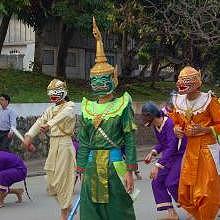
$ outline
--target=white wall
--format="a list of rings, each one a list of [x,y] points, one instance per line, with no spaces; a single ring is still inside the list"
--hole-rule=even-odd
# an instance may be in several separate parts
[[[17,112],[18,116],[26,117],[31,116],[38,116],[42,114],[46,108],[53,104],[49,103],[17,103],[15,104],[10,104],[10,107],[14,109]],[[80,107],[81,109],[81,103],[75,103],[75,113],[79,115],[81,114]]]
[[[22,44],[31,43],[35,42],[35,34],[32,27],[29,26],[20,21],[15,17],[17,16],[12,16],[11,20],[10,21],[7,33],[4,44],[6,45],[10,44],[15,44],[17,43]]]
[[[0,58],[0,69],[11,68],[11,67],[17,69],[22,70],[23,68],[23,60],[24,56],[22,55],[2,55],[1,53]]]
[[[33,69],[32,68],[30,64],[34,61],[34,52],[35,44],[33,43],[27,43],[26,45],[24,44],[20,44],[16,43],[18,44],[13,44],[11,45],[7,44],[3,46],[1,55],[2,54],[5,55],[10,55],[10,51],[17,50],[19,54],[20,54],[24,55],[23,62],[23,70],[27,70],[26,71]]]
[[[35,32],[34,34],[33,28],[25,24],[17,19],[16,16],[12,16],[11,20],[10,21],[5,40],[3,46],[1,54],[6,55],[10,55],[10,51],[17,50],[19,54],[20,54],[24,55],[23,64],[23,70],[31,70],[31,65],[29,65],[33,62],[34,58],[35,37]]]
[[[31,116],[40,116],[50,105],[54,105],[50,103],[14,103],[16,104],[11,103],[10,106],[12,108],[18,113],[18,116],[26,117]],[[143,104],[143,102],[134,102],[132,103],[134,111],[136,114],[140,114],[141,112],[141,108]],[[79,102],[75,103],[75,114],[80,115],[81,113],[81,103],[77,103]]]
[[[26,52],[23,54],[25,54],[23,62],[23,66],[24,70],[29,71],[27,70],[31,71],[33,67],[33,65],[32,65],[34,61],[34,55],[35,47],[35,43],[28,43],[26,48]]]

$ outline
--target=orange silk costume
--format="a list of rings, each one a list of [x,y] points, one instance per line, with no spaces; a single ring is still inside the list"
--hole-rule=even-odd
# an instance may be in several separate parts
[[[217,172],[217,170],[208,145],[216,143],[216,139],[212,133],[206,134],[202,134],[195,136],[190,136],[186,133],[188,141],[185,154],[184,155],[181,172],[179,187],[179,202],[184,209],[194,216],[196,220],[214,220],[220,206],[220,177]],[[191,114],[189,118],[189,109],[187,104],[186,95],[178,95],[173,98],[173,103],[175,107],[175,111],[172,114],[172,119],[174,120],[175,126],[178,125],[185,131],[193,124],[198,124],[204,127],[212,127],[216,133],[220,133],[220,104],[218,99],[212,96],[211,92],[206,93],[201,93],[201,95],[193,104],[193,108],[191,108]]]

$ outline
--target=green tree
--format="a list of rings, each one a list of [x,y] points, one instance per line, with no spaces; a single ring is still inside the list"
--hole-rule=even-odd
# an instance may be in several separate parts
[[[112,17],[114,25],[113,28],[123,35],[122,39],[123,63],[123,75],[130,75],[132,71],[132,64],[137,55],[141,55],[142,64],[145,56],[145,69],[151,64],[152,81],[157,80],[161,70],[169,65],[173,66],[177,72],[182,65],[189,64],[201,69],[205,69],[213,54],[213,48],[220,43],[220,22],[219,18],[220,4],[219,0],[212,0],[208,1],[202,0],[154,0],[129,0],[125,1],[114,1],[115,9]],[[129,42],[130,38],[134,40],[132,47],[123,46],[124,42]]]
[[[30,4],[25,7],[24,7],[17,13],[18,17],[20,20],[34,28],[35,34],[35,47],[34,60],[33,71],[38,72],[42,72],[42,53],[44,46],[44,29],[45,25],[49,19],[51,19],[53,15],[52,12],[53,5],[55,4],[55,0],[30,0]]]
[[[106,30],[109,26],[109,22],[106,18],[108,15],[111,8],[111,5],[109,1],[93,0],[94,1],[86,0],[80,0],[76,1],[70,0],[61,0],[57,1],[53,9],[53,16],[56,16],[59,20],[59,40],[57,60],[56,75],[62,77],[66,78],[65,71],[67,53],[72,36],[74,31],[79,31],[87,35],[91,35],[92,31],[92,17],[95,16],[97,21],[102,28]]]
[[[2,47],[7,33],[8,27],[12,14],[15,13],[15,14],[19,12],[22,8],[29,4],[29,0],[1,0],[0,5],[0,15],[2,18],[0,28],[0,52],[1,54]]]
[[[44,46],[44,29],[49,20],[53,21],[55,20],[59,29],[57,35],[59,40],[58,45],[58,51],[56,65],[57,63],[55,75],[64,78],[66,77],[65,72],[67,53],[72,36],[74,31],[80,31],[86,34],[91,34],[92,26],[92,16],[96,17],[97,21],[103,29],[106,29],[108,25],[108,21],[106,18],[109,11],[110,5],[108,1],[94,0],[93,1],[87,0],[40,0],[36,1],[32,0],[29,6],[20,11],[19,18],[34,28],[35,32],[35,50],[34,67],[34,71],[42,71],[42,49]]]

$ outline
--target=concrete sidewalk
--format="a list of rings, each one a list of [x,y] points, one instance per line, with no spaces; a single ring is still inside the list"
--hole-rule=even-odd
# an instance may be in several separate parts
[[[36,177],[27,178],[28,189],[31,197],[33,201],[29,201],[26,195],[24,193],[24,200],[21,204],[15,203],[15,199],[14,195],[9,195],[6,199],[5,203],[5,207],[0,209],[0,220],[15,220],[13,219],[21,220],[59,220],[59,206],[55,199],[47,195],[45,177],[43,176],[38,176]],[[149,179],[149,175],[152,165],[145,165],[142,161],[139,164],[140,169],[143,179],[136,181],[135,185],[141,192],[138,197],[134,204],[136,215],[136,220],[156,220],[158,216],[157,216],[155,203],[152,192],[151,185],[151,180]],[[184,211],[181,209],[177,209],[178,215],[179,213],[180,220],[185,220],[186,218]],[[79,195],[80,189],[80,181],[76,184],[75,195],[74,199]],[[15,187],[23,187],[23,182],[15,183]],[[32,165],[36,165],[36,163],[32,163]],[[77,220],[80,219],[76,217]]]

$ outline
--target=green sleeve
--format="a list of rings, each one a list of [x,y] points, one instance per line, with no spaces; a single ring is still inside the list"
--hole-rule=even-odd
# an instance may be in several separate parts
[[[127,107],[125,108],[123,113],[122,115],[122,119],[124,138],[125,149],[126,159],[127,169],[131,171],[136,170],[137,168],[136,143],[135,134],[136,126],[134,122],[134,114],[131,103],[129,102]]]
[[[84,119],[82,115],[81,117],[80,122],[79,138],[79,142],[80,144],[79,149],[77,155],[77,171],[80,172],[84,172],[86,166],[88,161],[89,151],[90,153],[89,144],[89,136],[88,129],[87,127]]]

